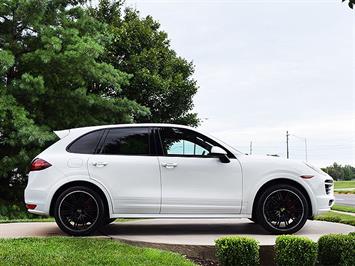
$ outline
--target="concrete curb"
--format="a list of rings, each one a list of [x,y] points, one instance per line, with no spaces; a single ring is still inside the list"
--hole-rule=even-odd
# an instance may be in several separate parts
[[[175,252],[193,259],[195,258],[200,259],[213,261],[216,263],[218,262],[215,254],[216,252],[215,246],[207,245],[180,245],[172,244],[154,243],[138,241],[134,241],[123,239],[115,238],[112,240],[116,240],[121,242],[139,247],[155,248],[158,249]],[[271,266],[275,265],[275,254],[273,245],[261,245],[260,248],[260,266]]]

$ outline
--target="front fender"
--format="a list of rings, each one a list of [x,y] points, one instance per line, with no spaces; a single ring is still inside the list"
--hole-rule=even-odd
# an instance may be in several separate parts
[[[254,202],[257,194],[262,187],[266,184],[272,181],[280,180],[281,183],[283,179],[284,180],[290,180],[291,182],[295,182],[303,187],[307,193],[309,198],[311,202],[312,210],[317,210],[317,202],[315,196],[312,192],[310,185],[305,180],[301,178],[296,174],[288,171],[283,171],[285,172],[271,173],[267,174],[262,178],[258,180],[254,180],[254,182],[248,183],[244,182],[245,186],[244,189],[245,193],[245,197],[243,200],[244,204],[242,209],[242,213],[245,213],[250,215],[252,214]]]

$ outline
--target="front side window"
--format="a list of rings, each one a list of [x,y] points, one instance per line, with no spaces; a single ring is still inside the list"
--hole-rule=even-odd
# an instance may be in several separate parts
[[[132,128],[120,128],[110,129],[106,137],[100,153],[102,154],[121,155],[150,155],[149,134],[149,128]]]
[[[162,128],[160,131],[161,142],[164,155],[187,156],[210,156],[210,151],[213,145],[209,141],[205,139],[201,136],[192,131],[178,128]]]
[[[97,130],[92,132],[91,132],[84,135],[77,139],[72,143],[68,146],[67,150],[72,153],[90,154],[94,154],[99,141],[104,131],[105,130]]]

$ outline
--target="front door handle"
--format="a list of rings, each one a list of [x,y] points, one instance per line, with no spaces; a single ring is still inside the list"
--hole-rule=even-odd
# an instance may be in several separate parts
[[[103,167],[107,165],[109,163],[105,162],[96,162],[92,163],[93,166],[98,167]]]
[[[168,169],[172,169],[176,167],[177,167],[177,163],[162,163],[162,166]]]

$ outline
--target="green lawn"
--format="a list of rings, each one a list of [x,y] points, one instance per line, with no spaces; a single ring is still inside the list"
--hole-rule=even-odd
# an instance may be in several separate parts
[[[332,210],[342,211],[344,212],[348,212],[355,213],[355,207],[347,206],[340,205],[334,204],[332,208]]]
[[[353,189],[351,190],[334,190],[335,193],[340,194],[355,194],[355,190]]]
[[[53,237],[49,238],[33,238],[11,239],[0,239],[0,264],[3,265],[99,265],[119,265],[123,266],[140,265],[174,265],[178,266],[182,265],[191,266],[196,265],[180,255],[170,252],[147,248],[141,248],[135,247],[112,240],[106,239],[72,238],[73,237]]]
[[[350,180],[352,181],[335,181],[335,183],[334,188],[337,189],[351,188],[355,188],[355,180]]]
[[[335,212],[330,211],[323,214],[319,215],[315,217],[315,220],[319,220],[333,222],[347,224],[355,226],[355,216],[344,214],[337,213]]]
[[[0,224],[3,223],[15,223],[32,222],[53,222],[55,221],[54,218],[48,217],[44,218],[34,218],[18,219],[0,219]]]
[[[18,219],[0,219],[0,224],[3,223],[16,223],[33,222],[54,222],[55,220],[54,218],[50,217],[45,217],[41,218],[36,218]],[[135,220],[139,220],[141,219],[131,218],[128,219],[124,218],[119,218],[114,221],[116,222],[126,222]]]

